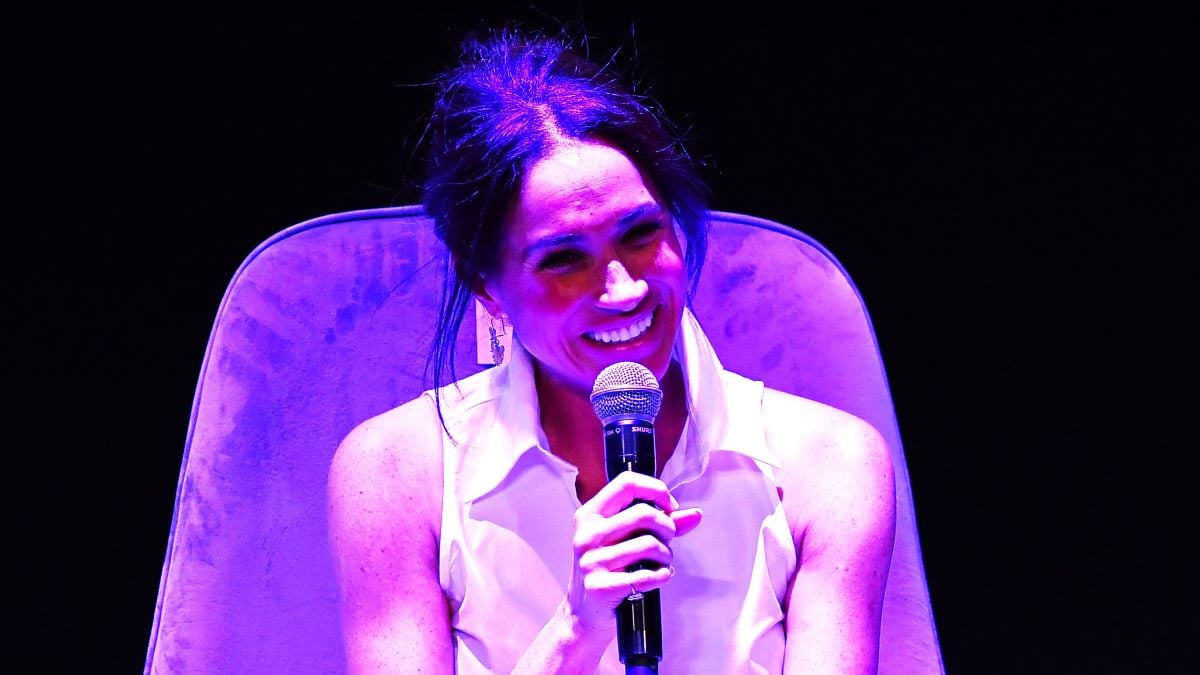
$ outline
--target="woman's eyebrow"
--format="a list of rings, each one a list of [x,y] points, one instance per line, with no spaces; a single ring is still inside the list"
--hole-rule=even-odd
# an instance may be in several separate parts
[[[541,249],[549,248],[576,243],[583,240],[583,236],[577,233],[563,233],[546,236],[530,244],[522,250],[522,259],[527,259]]]
[[[548,235],[533,242],[524,248],[521,253],[521,259],[527,259],[542,249],[578,243],[584,239],[584,235],[577,233],[561,233]],[[618,218],[618,227],[624,229],[648,217],[658,218],[661,214],[663,208],[655,202],[648,202],[634,207]]]
[[[647,202],[633,208],[618,220],[618,224],[623,228],[628,226],[650,215],[655,217],[659,217],[662,210],[660,205],[654,202]]]

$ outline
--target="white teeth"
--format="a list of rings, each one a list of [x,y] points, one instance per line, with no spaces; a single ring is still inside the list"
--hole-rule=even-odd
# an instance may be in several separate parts
[[[607,343],[626,342],[639,336],[645,332],[652,323],[653,313],[631,325],[617,330],[611,330],[592,332],[588,333],[588,337],[596,341]]]

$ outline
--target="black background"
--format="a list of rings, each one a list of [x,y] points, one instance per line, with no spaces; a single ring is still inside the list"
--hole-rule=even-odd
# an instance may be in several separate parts
[[[988,18],[865,16],[846,21],[752,10],[748,3],[695,15],[585,2],[548,10],[561,19],[585,18],[597,53],[636,44],[638,72],[706,159],[717,208],[771,218],[807,231],[839,257],[864,295],[883,352],[908,459],[930,590],[946,665],[952,673],[1184,672],[1199,630],[1186,550],[1195,530],[1188,435],[1195,396],[1192,364],[1196,169],[1195,44],[1164,23],[1035,13]],[[137,672],[145,656],[195,383],[216,308],[237,265],[263,238],[293,223],[330,212],[416,202],[412,155],[431,92],[420,84],[452,60],[465,31],[509,18],[545,23],[530,5],[458,4],[445,10],[62,10],[9,18],[8,139],[10,221],[6,230],[9,394],[11,533],[23,542],[8,553],[35,573],[8,580],[32,601],[19,607],[16,656],[36,658],[38,672]]]

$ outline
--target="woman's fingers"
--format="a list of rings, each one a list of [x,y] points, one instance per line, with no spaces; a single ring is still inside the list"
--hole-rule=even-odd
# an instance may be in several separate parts
[[[673,559],[672,551],[665,543],[650,535],[646,534],[619,543],[589,550],[580,556],[580,567],[587,570],[623,571],[636,563],[649,563],[654,566],[670,566]]]
[[[694,508],[678,509],[672,512],[669,517],[674,521],[675,529],[675,537],[682,536],[693,530],[700,523],[703,514],[701,508],[695,507]]]
[[[668,544],[673,538],[691,532],[699,523],[703,515],[699,508],[681,509],[662,482],[655,478],[625,471],[619,475],[576,512],[575,545],[578,550],[585,550],[626,540],[638,534],[650,534]]]
[[[663,511],[669,513],[679,506],[670,494],[665,484],[660,479],[630,471],[626,471],[619,474],[605,485],[600,491],[581,507],[583,511],[597,514],[604,517],[610,517],[624,510],[627,506],[636,501],[650,502]]]
[[[587,582],[590,592],[613,598],[613,607],[626,597],[634,592],[644,593],[664,586],[674,574],[673,568],[666,566],[656,569],[635,570],[631,572],[623,571],[611,571],[587,576]]]
[[[701,511],[696,508],[682,509],[662,481],[653,477],[627,471],[618,475],[576,511],[574,545],[576,562],[571,582],[568,586],[568,601],[574,613],[590,625],[611,627],[612,611],[620,602],[634,592],[645,592],[663,587],[674,575],[673,556],[670,546],[673,539],[694,529],[701,520]]]
[[[584,513],[577,518],[577,543],[586,547],[606,545],[627,539],[639,533],[649,533],[668,543],[676,534],[676,524],[672,517],[648,504],[634,504],[612,516],[607,518],[594,514]]]

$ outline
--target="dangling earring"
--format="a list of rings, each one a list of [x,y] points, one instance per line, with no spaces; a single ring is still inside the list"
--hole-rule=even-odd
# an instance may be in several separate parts
[[[512,326],[508,316],[497,307],[497,315],[493,315],[477,297],[475,301],[475,323],[474,327],[475,357],[477,365],[486,367],[503,364],[513,339]]]
[[[490,344],[493,363],[496,365],[502,364],[504,359],[504,348],[499,341],[497,332],[494,326],[489,326],[490,340]]]
[[[505,355],[505,347],[500,343],[499,336],[504,333],[505,321],[503,316],[497,318],[493,317],[489,322],[490,346],[493,364],[498,365],[503,363]],[[496,326],[497,320],[501,326],[499,333]]]

